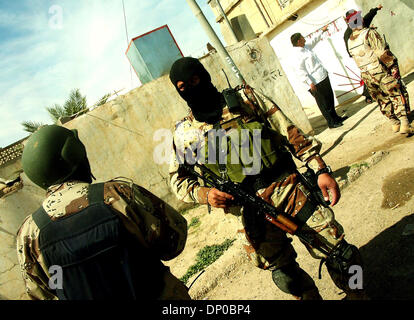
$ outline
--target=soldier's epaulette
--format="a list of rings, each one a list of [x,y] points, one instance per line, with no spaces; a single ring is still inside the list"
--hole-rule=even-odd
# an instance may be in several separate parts
[[[176,122],[175,127],[176,131],[180,125],[181,124],[187,119],[185,118],[182,119]]]
[[[176,122],[175,127],[176,130],[180,125],[186,121],[192,122],[194,119],[193,115],[192,114],[191,112],[190,114],[185,117],[182,119]]]

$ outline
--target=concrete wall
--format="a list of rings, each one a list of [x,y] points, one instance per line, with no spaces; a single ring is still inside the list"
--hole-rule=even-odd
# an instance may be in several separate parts
[[[261,91],[266,95],[272,98],[289,118],[306,133],[312,133],[312,128],[299,100],[286,76],[285,72],[267,39],[263,38],[249,41],[243,41],[229,47],[227,49],[235,63],[239,68],[243,76],[249,85]],[[211,55],[201,60],[212,76],[214,82],[219,90],[229,87],[222,71],[221,59],[216,55]],[[233,74],[224,69],[232,85],[236,83]],[[256,59],[251,58],[256,56]]]
[[[22,171],[21,162],[21,157],[14,159],[6,164],[2,166],[0,166],[0,178],[6,180],[10,180],[16,177],[18,173]]]
[[[155,134],[159,129],[172,133],[176,121],[184,117],[187,113],[187,107],[170,83],[168,76],[163,76],[107,103],[65,124],[64,127],[78,129],[80,139],[85,144],[93,173],[99,182],[120,176],[131,178],[134,182],[151,190],[158,196],[169,202],[175,207],[179,207],[180,203],[170,192],[168,184],[168,171],[167,154],[164,162],[159,164],[154,161],[154,149],[168,138],[159,136]],[[161,137],[159,141],[154,141],[157,137]],[[171,151],[168,147],[165,152]]]
[[[20,175],[23,180],[24,188],[0,200],[0,300],[12,300],[29,299],[25,294],[24,282],[21,275],[20,268],[18,264],[16,246],[16,233],[26,216],[34,212],[40,206],[45,195],[44,191],[30,182],[24,174]]]

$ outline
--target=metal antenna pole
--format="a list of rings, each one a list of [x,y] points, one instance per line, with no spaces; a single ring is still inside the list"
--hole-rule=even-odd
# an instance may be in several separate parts
[[[191,9],[198,20],[207,34],[218,53],[223,60],[225,64],[231,71],[235,76],[239,85],[241,85],[245,82],[243,77],[239,70],[230,56],[218,37],[214,31],[198,5],[195,0],[186,0]]]
[[[232,35],[234,43],[237,43],[238,41],[237,37],[235,33],[229,20],[228,19],[226,14],[223,9],[219,0],[215,0],[221,14],[223,18],[226,22],[230,31],[230,32]]]

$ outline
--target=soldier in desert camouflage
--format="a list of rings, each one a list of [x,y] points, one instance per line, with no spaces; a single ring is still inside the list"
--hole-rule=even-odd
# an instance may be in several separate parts
[[[25,219],[17,234],[17,254],[28,296],[34,300],[46,300],[65,299],[70,300],[121,299],[125,300],[148,299],[190,299],[187,289],[182,282],[170,273],[160,260],[169,260],[180,254],[184,248],[187,234],[187,225],[185,219],[167,204],[148,191],[129,180],[120,178],[102,183],[92,184],[92,175],[84,146],[78,138],[76,130],[69,130],[63,127],[53,125],[43,127],[32,135],[25,146],[22,158],[23,169],[30,180],[47,191],[46,199],[37,211]],[[49,285],[53,275],[49,272],[54,265],[61,269],[63,279],[61,287]]]
[[[358,249],[344,240],[343,228],[335,219],[333,211],[329,208],[313,204],[308,200],[309,192],[299,180],[296,166],[292,158],[294,156],[316,172],[318,176],[318,184],[325,198],[329,198],[330,191],[332,205],[336,204],[340,197],[339,188],[328,167],[320,155],[321,144],[314,138],[303,134],[283,113],[274,102],[245,86],[244,96],[239,96],[240,108],[230,110],[222,94],[213,86],[209,73],[197,59],[186,57],[178,60],[173,64],[170,73],[170,79],[179,94],[187,103],[191,110],[188,116],[177,122],[173,140],[174,151],[171,158],[170,169],[170,184],[175,195],[184,202],[197,203],[224,209],[228,212],[232,211],[233,196],[203,184],[181,166],[185,157],[187,162],[203,158],[206,166],[214,172],[238,183],[251,193],[256,194],[291,217],[303,217],[306,222],[303,228],[311,231],[318,240],[346,255],[349,263],[361,265],[361,259]],[[250,208],[242,208],[242,221],[245,233],[245,247],[249,257],[257,267],[271,271],[273,281],[279,289],[300,299],[322,299],[312,278],[296,263],[296,253],[285,232],[258,216]],[[219,128],[225,131],[228,137],[243,131],[249,136],[250,141],[255,140],[255,134],[260,133],[260,141],[255,145],[249,144],[248,154],[257,154],[253,150],[260,150],[259,156],[253,162],[259,161],[258,171],[246,173],[247,167],[237,153],[241,155],[245,150],[237,149],[236,158],[227,157],[227,162],[210,162],[210,152],[220,154],[221,149],[215,151],[214,143],[210,137],[210,133]],[[330,261],[327,265],[329,273],[335,284],[346,292],[347,296],[362,297],[362,291],[349,289],[348,276]],[[327,258],[314,248],[306,247],[313,257],[319,259]],[[238,146],[227,145],[228,156]]]
[[[361,76],[365,83],[369,91],[371,96],[379,105],[381,111],[390,121],[393,131],[403,134],[414,134],[414,129],[410,124],[407,115],[410,111],[410,107],[407,90],[401,80],[397,59],[389,49],[384,39],[374,28],[368,27],[364,27],[361,11],[349,10],[346,14],[345,19],[352,30],[348,43],[349,52],[355,61],[361,72]]]

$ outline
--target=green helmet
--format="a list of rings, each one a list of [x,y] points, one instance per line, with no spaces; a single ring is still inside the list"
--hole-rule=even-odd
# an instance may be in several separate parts
[[[25,173],[32,182],[44,189],[52,185],[61,183],[66,181],[76,173],[81,172],[87,182],[91,182],[91,173],[85,147],[78,137],[77,130],[72,130],[56,125],[47,125],[34,132],[28,140],[24,148],[22,158],[22,166]]]

